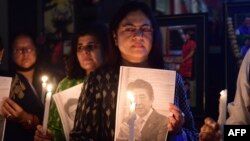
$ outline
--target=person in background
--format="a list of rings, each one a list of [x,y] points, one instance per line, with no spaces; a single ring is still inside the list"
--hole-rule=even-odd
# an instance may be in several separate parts
[[[70,140],[73,141],[85,140],[102,141],[114,141],[117,97],[119,78],[119,69],[121,65],[126,66],[148,68],[153,68],[164,69],[164,66],[162,54],[162,44],[160,31],[152,12],[148,5],[142,2],[134,1],[129,1],[120,8],[111,22],[109,27],[112,39],[111,41],[112,45],[110,51],[109,60],[105,66],[97,70],[92,74],[89,77],[83,89],[79,98],[73,129],[70,134]],[[173,115],[165,119],[170,121],[166,127],[168,130],[168,140],[183,140],[194,141],[198,139],[197,132],[194,125],[194,119],[189,106],[186,102],[186,98],[183,83],[181,76],[177,73],[176,78],[176,85],[174,104],[170,104],[169,111],[173,113]]]
[[[182,47],[182,61],[180,67],[180,73],[184,79],[191,79],[193,74],[192,73],[193,65],[193,61],[196,47],[196,43],[193,37],[193,34],[195,34],[191,31],[186,31],[184,34],[184,43]]]
[[[244,42],[244,44],[241,48],[241,57],[244,58],[244,56],[245,56],[247,52],[250,47],[250,37],[245,37]]]
[[[250,57],[250,51],[248,51],[242,62],[240,69],[238,74],[236,91],[234,99],[234,101],[228,104],[228,111],[229,115],[226,121],[226,124],[231,125],[250,125],[250,103],[249,99],[250,89],[249,79]],[[219,141],[222,135],[219,133],[221,133],[219,129],[219,124],[211,118],[207,117],[204,121],[204,125],[201,127],[199,137],[200,137],[200,141]]]
[[[249,35],[250,33],[250,17],[248,16],[244,17],[244,18],[241,24],[236,30],[236,35]]]
[[[65,65],[64,60],[64,54],[63,54],[65,38],[65,34],[62,30],[58,29],[55,34],[55,38],[53,46],[51,53],[51,66],[49,67],[53,68],[50,70],[54,72],[53,73],[55,77],[57,82],[59,82],[64,76],[65,78],[65,74],[64,65]]]
[[[4,98],[0,108],[2,116],[6,117],[7,121],[6,120],[6,125],[4,139],[6,141],[34,141],[34,136],[35,130],[37,125],[41,123],[43,119],[43,105],[41,101],[38,89],[38,85],[35,85],[35,82],[39,82],[36,79],[38,75],[36,75],[38,71],[36,65],[37,59],[37,53],[36,46],[33,39],[29,35],[25,34],[20,34],[14,39],[12,47],[12,53],[13,65],[15,66],[15,70],[11,86],[10,94],[9,98]]]
[[[108,43],[107,35],[108,37],[107,28],[104,24],[98,23],[93,23],[92,25],[86,26],[75,35],[72,40],[72,49],[71,54],[66,66],[67,75],[64,79],[60,81],[58,85],[55,93],[59,92],[74,86],[83,82],[86,80],[88,75],[97,68],[101,66],[107,53]],[[38,126],[36,131],[35,140],[43,140],[50,139],[54,141],[66,141],[62,123],[56,106],[53,99],[51,106],[49,114],[49,119],[48,126],[49,130],[47,131],[48,135],[43,136],[42,131],[42,126],[40,125]]]
[[[194,38],[194,34],[193,31],[189,30],[188,30],[184,32],[183,40],[184,38],[184,43],[182,47],[182,59],[180,65],[179,73],[180,73],[184,80],[184,84],[187,96],[188,101],[190,101],[191,89],[190,91],[191,86],[191,82],[194,77],[193,70],[194,58],[196,46],[196,42]]]

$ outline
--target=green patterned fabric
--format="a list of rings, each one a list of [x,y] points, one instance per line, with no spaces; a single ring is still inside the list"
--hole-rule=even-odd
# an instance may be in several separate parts
[[[58,111],[54,100],[52,99],[49,113],[48,126],[48,127],[52,132],[52,141],[66,141],[66,139],[64,133],[63,126],[61,121],[60,116]],[[85,80],[84,78],[78,79],[68,79],[67,77],[60,81],[55,92],[56,93],[67,89],[81,83]]]

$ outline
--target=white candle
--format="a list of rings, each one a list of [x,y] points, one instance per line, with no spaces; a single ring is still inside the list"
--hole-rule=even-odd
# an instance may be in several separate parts
[[[217,122],[219,123],[221,132],[222,132],[222,136],[224,132],[224,125],[226,121],[227,111],[227,90],[223,90],[220,92],[219,107],[219,115],[218,120]]]
[[[50,83],[47,87],[47,91],[48,91],[46,95],[45,106],[44,114],[43,123],[43,130],[45,136],[47,129],[47,127],[49,113],[50,104],[52,92],[52,86]]]
[[[136,105],[134,95],[132,92],[128,91],[127,93],[131,103],[130,104],[130,114],[129,129],[129,136],[128,141],[135,141],[135,130],[134,132],[135,128],[134,130],[135,124],[136,115],[135,112],[135,107]]]
[[[44,103],[46,91],[47,84],[48,78],[48,76],[44,75],[43,75],[41,79],[42,81],[42,88],[41,99],[42,103]]]

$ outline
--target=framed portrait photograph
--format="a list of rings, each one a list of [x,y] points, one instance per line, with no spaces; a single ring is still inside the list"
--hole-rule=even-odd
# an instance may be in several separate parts
[[[238,2],[236,3],[225,3],[224,8],[225,12],[225,43],[226,49],[225,47],[226,53],[226,86],[228,90],[229,100],[229,101],[233,100],[236,89],[236,84],[239,68],[244,57],[246,53],[250,47],[250,12],[249,10],[250,6],[250,2]]]
[[[117,101],[116,118],[115,137],[115,141],[130,141],[139,140],[144,141],[148,140],[153,141],[163,141],[167,139],[168,130],[166,129],[168,122],[167,117],[172,115],[169,110],[169,103],[174,103],[175,84],[176,76],[176,72],[174,71],[158,69],[143,68],[122,66],[120,68],[119,83]]]
[[[165,16],[157,17],[161,32],[163,36],[163,47],[164,61],[166,69],[173,70],[177,71],[183,78],[188,100],[191,107],[194,113],[199,114],[203,114],[205,108],[203,103],[205,96],[205,76],[206,46],[205,33],[207,20],[207,16],[206,12],[201,14],[191,14],[179,15]]]

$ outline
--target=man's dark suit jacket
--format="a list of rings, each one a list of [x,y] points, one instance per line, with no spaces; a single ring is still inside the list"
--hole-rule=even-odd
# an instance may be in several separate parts
[[[167,117],[160,114],[154,110],[153,111],[147,120],[142,129],[141,134],[141,141],[165,141],[165,139],[167,131]]]
[[[165,139],[167,131],[167,117],[161,114],[160,114],[153,109],[153,111],[149,117],[148,118],[141,131],[141,137],[139,141],[165,141]],[[120,132],[116,141],[126,141],[128,140],[124,133],[120,131]],[[130,123],[129,122],[129,118],[124,118],[127,119],[123,121]]]

